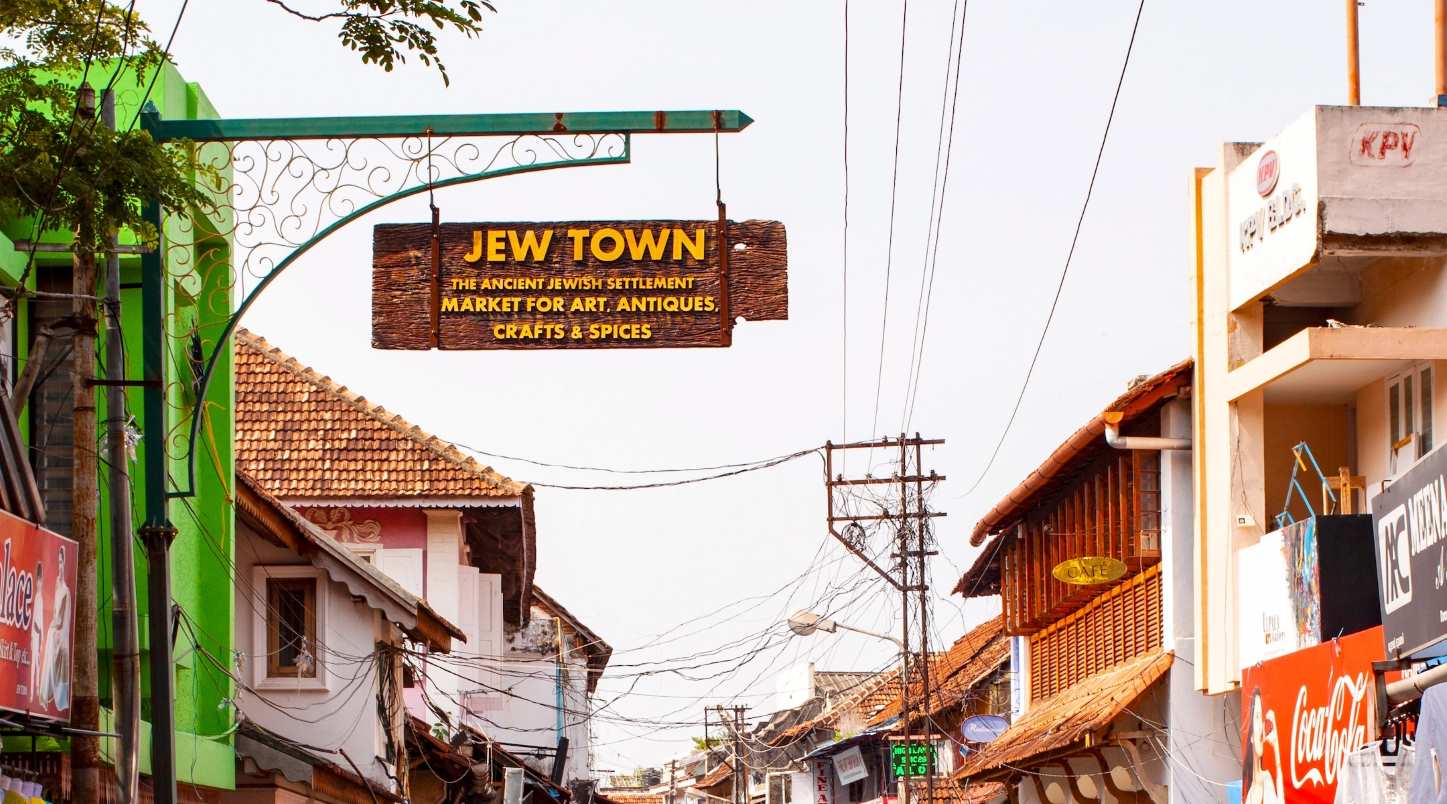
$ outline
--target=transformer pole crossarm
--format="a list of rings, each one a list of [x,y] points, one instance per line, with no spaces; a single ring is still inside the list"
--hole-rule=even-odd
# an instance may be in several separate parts
[[[612,133],[627,134],[739,133],[754,121],[740,110],[691,110],[507,113],[281,118],[163,119],[153,102],[148,101],[141,115],[142,127],[158,141],[190,140],[196,142],[291,139],[364,138],[395,138],[419,136],[545,136]]]

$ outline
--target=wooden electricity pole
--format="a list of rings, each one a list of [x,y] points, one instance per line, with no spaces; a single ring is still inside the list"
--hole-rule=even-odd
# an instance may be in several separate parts
[[[99,731],[99,709],[97,667],[97,553],[96,524],[98,504],[96,391],[94,386],[96,323],[95,297],[97,282],[95,255],[90,246],[96,233],[83,224],[77,233],[81,246],[73,256],[72,311],[79,325],[73,337],[73,412],[72,479],[73,499],[70,537],[78,543],[76,598],[74,616],[74,653],[72,726],[90,732]],[[93,735],[71,737],[72,771],[72,801],[78,804],[96,804],[100,801],[99,780],[100,759],[99,740]],[[95,116],[95,93],[89,86],[82,85],[78,91],[81,125],[91,125]]]
[[[900,593],[901,607],[901,728],[905,760],[899,784],[900,804],[910,804],[909,783],[913,712],[910,690],[911,644],[917,644],[921,698],[919,713],[924,723],[925,756],[932,756],[933,735],[929,717],[931,696],[929,676],[928,623],[928,557],[937,553],[928,549],[928,521],[946,514],[928,509],[925,503],[926,487],[947,479],[942,475],[924,473],[922,447],[944,444],[944,439],[923,439],[916,433],[912,438],[901,434],[898,438],[840,444],[826,443],[825,464],[829,533]],[[897,468],[891,477],[846,477],[834,475],[834,452],[857,449],[898,450]],[[868,532],[864,523],[889,523],[893,528],[892,539],[898,564],[898,577],[881,567],[866,551]],[[851,511],[840,497],[851,487],[897,487],[896,508],[871,500],[882,507],[880,514]],[[928,801],[934,803],[933,760],[925,777]],[[919,615],[912,630],[910,617],[911,593],[917,593]]]

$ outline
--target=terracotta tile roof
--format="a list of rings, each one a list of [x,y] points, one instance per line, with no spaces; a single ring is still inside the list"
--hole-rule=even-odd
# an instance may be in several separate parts
[[[967,633],[953,644],[947,652],[937,655],[930,664],[931,715],[960,703],[976,685],[987,678],[1009,658],[1009,639],[1003,632],[1003,619],[997,616]],[[878,725],[898,716],[902,710],[897,683],[893,687],[894,696],[870,721],[871,726]],[[923,686],[920,681],[912,680],[909,688],[913,707],[920,705]]]
[[[699,788],[707,788],[714,787],[732,779],[733,771],[732,765],[727,762],[723,762],[712,769],[697,781],[695,786]]]
[[[852,687],[842,688],[834,700],[830,700],[815,714],[766,738],[766,742],[775,746],[793,741],[817,729],[837,727],[843,721],[850,718],[857,719],[859,726],[864,726],[882,709],[899,696],[900,685],[897,666],[879,673],[857,673],[860,678]]]
[[[1007,766],[1027,765],[1033,757],[1070,746],[1089,733],[1104,728],[1154,683],[1164,675],[1172,663],[1172,654],[1156,650],[1135,658],[1113,669],[1093,676],[1050,699],[1034,703],[1027,712],[998,738],[970,757],[954,775],[954,780],[963,782]]]
[[[999,580],[996,559],[1003,529],[1014,523],[1040,493],[1050,488],[1052,482],[1067,474],[1077,461],[1095,449],[1107,449],[1104,440],[1105,412],[1119,412],[1125,415],[1121,425],[1148,411],[1168,396],[1192,381],[1193,360],[1187,359],[1154,376],[1137,382],[1068,438],[1053,453],[978,521],[970,536],[970,545],[979,547],[991,533],[995,535],[953,589],[953,593],[977,596],[998,594]]]
[[[593,797],[595,802],[601,802],[605,804],[664,804],[665,796],[661,794],[654,794],[632,791],[604,790],[599,792]]]
[[[910,797],[912,804],[987,804],[1008,795],[1008,789],[1005,784],[998,782],[970,782],[959,784],[944,780],[937,780],[933,797],[929,796],[924,786],[917,782],[911,784]]]
[[[491,498],[521,496],[531,488],[503,476],[446,443],[302,364],[250,331],[238,330],[235,336],[236,410],[236,465],[281,499]]]

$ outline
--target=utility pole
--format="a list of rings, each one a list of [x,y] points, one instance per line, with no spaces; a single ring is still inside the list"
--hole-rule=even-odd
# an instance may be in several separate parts
[[[109,236],[105,289],[107,329],[105,342],[106,378],[110,382],[106,390],[108,457],[108,511],[110,523],[112,598],[112,694],[120,740],[115,765],[121,804],[138,803],[139,766],[140,702],[138,629],[134,565],[131,496],[127,442],[128,415],[124,385],[118,384],[127,377],[124,356],[120,295],[120,265],[117,236],[113,231]],[[102,120],[109,130],[115,127],[115,98],[112,90],[105,90],[102,100]]]
[[[730,724],[732,741],[731,752],[732,804],[749,804],[747,763],[744,757],[743,732],[745,724],[745,713],[749,707],[736,705],[731,707],[716,705],[720,722]],[[705,707],[705,719],[709,708]]]
[[[81,247],[74,253],[72,279],[72,312],[80,324],[73,337],[73,416],[72,477],[73,503],[70,535],[78,544],[77,568],[78,578],[74,626],[74,654],[72,724],[79,729],[91,732],[99,731],[99,709],[97,667],[97,552],[96,523],[98,506],[96,392],[94,385],[96,322],[95,296],[97,284],[95,256],[90,244],[96,233],[83,223],[77,234]],[[98,804],[100,756],[98,737],[88,735],[71,737],[72,773],[72,800],[78,804]],[[94,90],[83,84],[78,90],[78,106],[82,128],[93,123],[96,111]]]
[[[825,482],[828,499],[827,524],[830,534],[901,594],[901,727],[905,760],[899,781],[899,803],[909,804],[913,710],[910,692],[911,643],[918,643],[921,699],[919,711],[925,722],[925,756],[931,758],[925,780],[929,802],[933,803],[934,787],[933,736],[928,717],[930,711],[928,617],[928,557],[937,553],[928,549],[929,520],[946,515],[926,508],[926,488],[947,478],[932,471],[924,473],[922,447],[944,444],[944,439],[924,439],[917,432],[912,438],[901,434],[898,438],[836,444],[827,441],[825,449]],[[847,450],[898,449],[897,467],[892,477],[846,477],[834,474],[834,453]],[[897,576],[884,569],[868,553],[870,527],[891,523],[894,557],[898,559]],[[881,513],[868,513],[849,505],[850,489],[887,488],[895,485],[899,491],[894,501],[867,498]],[[920,613],[916,621],[917,639],[912,640],[909,612],[912,592],[917,594]]]
[[[674,804],[676,793],[676,760],[671,759],[669,763],[669,790],[667,804]]]

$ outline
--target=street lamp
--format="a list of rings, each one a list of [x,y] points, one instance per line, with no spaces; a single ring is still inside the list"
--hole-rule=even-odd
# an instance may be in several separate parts
[[[807,610],[800,610],[789,617],[787,623],[791,631],[798,636],[808,636],[817,632],[834,633],[840,629],[850,631],[894,643],[899,650],[900,662],[901,696],[907,695],[907,659],[905,646],[900,639],[890,635],[850,626]],[[898,791],[899,801],[903,804],[908,804],[909,796],[906,776],[901,776],[898,780]],[[902,711],[907,745],[909,731],[907,714]]]
[[[899,648],[902,656],[904,652],[904,645],[899,638],[886,634],[867,630],[840,623],[817,613],[806,610],[801,610],[790,616],[787,622],[790,629],[794,634],[801,636],[809,636],[818,631],[826,633],[833,633],[841,629],[892,642]]]

